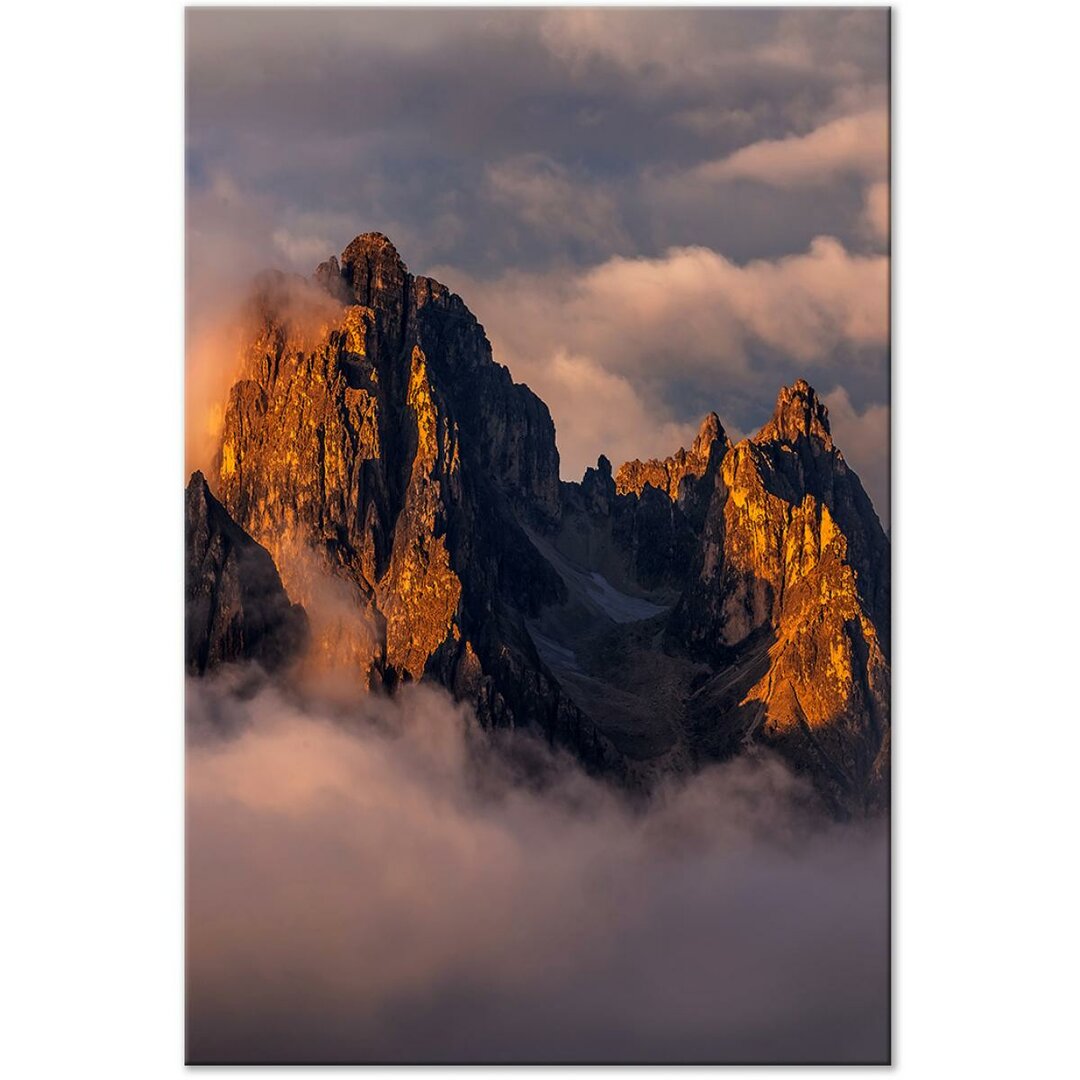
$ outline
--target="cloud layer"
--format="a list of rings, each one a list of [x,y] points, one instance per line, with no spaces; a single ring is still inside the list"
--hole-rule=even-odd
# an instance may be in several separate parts
[[[588,263],[617,254],[657,256],[671,246],[705,245],[739,261],[800,250],[819,232],[856,243],[864,177],[882,178],[887,86],[887,11],[452,11],[234,11],[193,10],[188,13],[188,178],[193,196],[227,181],[238,194],[231,212],[243,218],[250,200],[263,201],[271,211],[264,237],[283,227],[295,240],[296,269],[304,269],[317,241],[342,245],[365,228],[383,228],[417,268],[450,262],[476,275],[572,261]],[[658,198],[650,178],[690,177],[718,162],[760,159],[770,145],[802,160],[793,172],[805,177],[823,152],[832,164],[820,173],[860,181],[828,192],[754,191],[754,184],[709,185],[691,198],[684,189],[677,206]],[[539,207],[565,207],[578,198],[580,234],[572,242]]]
[[[888,1051],[888,837],[881,827],[827,825],[814,819],[801,784],[770,759],[740,761],[663,791],[645,813],[561,762],[545,787],[529,786],[471,738],[469,714],[430,687],[411,687],[396,703],[373,697],[351,713],[315,707],[266,688],[252,696],[233,693],[224,682],[189,685],[188,826],[188,1054],[194,1061],[536,1061],[882,1060]]]

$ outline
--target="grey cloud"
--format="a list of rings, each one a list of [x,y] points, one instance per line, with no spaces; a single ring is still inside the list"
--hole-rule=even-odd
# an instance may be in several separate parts
[[[189,685],[188,826],[188,1056],[195,1061],[882,1061],[888,1053],[888,833],[879,825],[832,825],[814,817],[802,784],[767,757],[713,769],[636,809],[565,762],[552,762],[545,786],[523,785],[507,764],[472,739],[470,715],[433,688],[411,687],[395,701],[370,697],[352,711],[322,707],[267,687],[254,693],[211,682]],[[210,734],[224,722],[230,735]]]
[[[863,222],[867,234],[876,241],[888,243],[890,227],[890,193],[888,181],[879,181],[868,186],[865,196]]]
[[[485,178],[490,197],[498,205],[509,207],[529,229],[545,234],[572,254],[578,245],[587,251],[607,251],[624,249],[630,246],[621,224],[612,186],[575,180],[564,167],[542,155],[527,154],[503,160],[488,166]]]
[[[489,277],[507,267],[583,263],[608,254],[657,254],[675,243],[705,243],[740,259],[800,249],[810,239],[805,226],[855,242],[863,192],[841,185],[820,205],[793,194],[772,193],[766,210],[760,197],[684,184],[677,198],[658,198],[647,177],[688,172],[753,143],[805,134],[831,119],[865,110],[881,100],[887,68],[884,12],[668,11],[201,11],[188,13],[188,171],[194,191],[224,174],[247,196],[270,199],[278,215],[302,213],[350,217],[351,233],[377,227],[395,237],[417,263],[451,262]],[[564,201],[609,199],[604,248],[548,228],[546,215],[527,219],[536,202],[527,199],[516,212],[486,180],[512,162],[545,160],[550,175],[566,178]]]
[[[601,9],[563,8],[543,13],[540,36],[553,51],[579,70],[591,63],[609,63],[652,87],[701,84],[733,75],[744,82],[766,77],[774,82],[795,76],[824,85],[843,85],[857,79],[879,79],[887,59],[886,10],[806,11],[775,9],[680,10],[642,9],[613,12]]]

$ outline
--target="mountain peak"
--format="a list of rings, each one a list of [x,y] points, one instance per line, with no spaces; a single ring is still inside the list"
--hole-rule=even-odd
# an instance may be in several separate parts
[[[831,432],[828,417],[828,410],[815,391],[805,379],[799,378],[789,387],[782,387],[778,395],[772,418],[756,436],[755,441],[762,442],[777,440],[793,442],[802,437],[819,439],[828,446],[832,445]]]
[[[411,277],[396,248],[385,234],[378,232],[366,232],[357,236],[342,252],[340,264],[332,258],[318,267],[315,272],[316,280],[329,292],[344,303],[353,303],[381,310],[388,324],[396,327],[395,337],[400,336],[407,294]]]
[[[697,457],[707,457],[713,444],[718,441],[726,442],[726,433],[716,412],[710,411],[704,418],[692,445],[691,454]]]
[[[681,485],[685,477],[701,478],[725,453],[730,444],[717,414],[712,411],[705,416],[689,451],[681,447],[672,457],[642,461],[638,459],[624,463],[619,469],[615,479],[618,494],[634,493],[640,496],[646,483],[667,493],[673,502],[678,499]]]
[[[376,231],[361,233],[344,249],[340,260],[343,266],[362,261],[369,264],[382,263],[399,268],[401,272],[408,272],[398,252],[391,240],[383,233]]]

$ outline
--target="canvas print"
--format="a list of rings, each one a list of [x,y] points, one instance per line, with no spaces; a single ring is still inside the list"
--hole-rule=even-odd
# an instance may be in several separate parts
[[[185,694],[186,698],[186,1056],[192,1064],[888,1063],[890,1056],[890,16],[887,8],[190,9],[186,16]]]

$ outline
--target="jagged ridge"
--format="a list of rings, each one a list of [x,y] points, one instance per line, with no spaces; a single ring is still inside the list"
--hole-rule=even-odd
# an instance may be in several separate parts
[[[531,729],[573,750],[588,766],[633,780],[718,759],[752,742],[768,742],[811,775],[838,810],[879,807],[887,790],[889,543],[855,474],[832,443],[826,407],[803,379],[780,392],[774,415],[756,436],[732,446],[715,412],[708,415],[691,447],[662,460],[626,462],[615,474],[603,456],[578,484],[560,483],[554,428],[547,407],[494,360],[483,329],[460,299],[432,279],[411,276],[387,237],[369,232],[318,267],[311,282],[271,275],[262,280],[253,303],[245,372],[230,394],[216,476],[222,501],[239,524],[271,552],[290,594],[310,607],[316,658],[350,664],[369,682],[432,677],[475,705],[483,724]]]

